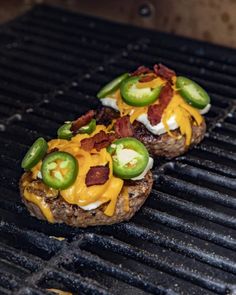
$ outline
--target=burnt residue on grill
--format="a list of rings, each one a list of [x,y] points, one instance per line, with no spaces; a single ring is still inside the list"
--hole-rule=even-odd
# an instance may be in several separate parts
[[[0,294],[49,294],[47,289],[53,288],[79,294],[236,294],[236,220],[235,216],[236,208],[236,88],[235,84],[236,70],[236,55],[234,50],[160,33],[113,23],[45,6],[39,6],[27,14],[1,28],[0,37],[4,36],[0,48],[0,214]],[[134,69],[141,64],[150,65],[159,62],[174,68],[177,73],[191,77],[203,85],[212,97],[212,109],[207,115],[208,132],[203,142],[187,154],[172,161],[156,161],[154,172],[155,182],[151,195],[141,210],[130,222],[104,227],[99,227],[83,230],[62,225],[54,225],[31,217],[21,202],[18,189],[18,181],[21,174],[20,163],[22,157],[34,139],[42,135],[47,139],[56,135],[56,130],[63,121],[73,119],[90,108],[100,105],[95,98],[96,91],[105,83],[120,73]]]

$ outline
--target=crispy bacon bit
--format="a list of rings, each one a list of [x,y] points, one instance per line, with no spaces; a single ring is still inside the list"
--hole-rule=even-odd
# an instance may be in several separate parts
[[[156,74],[152,73],[145,75],[140,78],[139,81],[140,82],[147,82],[151,81],[156,78]]]
[[[130,74],[132,76],[139,76],[143,74],[152,73],[152,69],[151,71],[149,68],[142,65],[143,66],[138,67],[135,71]]]
[[[118,118],[120,113],[111,108],[107,107],[102,107],[101,109],[97,111],[96,120],[97,120],[97,124],[102,124],[106,126],[107,126],[112,123],[112,120]]]
[[[94,147],[97,151],[100,151],[102,148],[106,148],[107,147],[116,139],[116,135],[114,134],[109,134],[108,138],[105,140],[99,142],[95,142]]]
[[[126,137],[133,136],[133,128],[131,123],[130,120],[129,116],[125,116],[116,120],[114,127],[116,135],[119,137]]]
[[[94,142],[93,138],[86,138],[82,140],[81,141],[81,148],[84,149],[84,150],[89,152],[90,151],[94,148]]]
[[[172,83],[172,77],[176,76],[176,73],[172,70],[165,66],[161,64],[155,64],[153,68],[156,75],[157,75],[167,80],[171,83]]]
[[[90,168],[86,176],[85,182],[87,187],[94,185],[101,185],[105,183],[109,178],[109,167],[107,166],[94,166]]]
[[[162,89],[162,90],[159,97],[159,104],[156,104],[149,106],[148,111],[148,120],[150,121],[151,125],[155,125],[159,123],[160,123],[162,116],[163,113],[173,96],[173,90],[170,83],[167,83]]]
[[[88,124],[95,115],[95,111],[93,110],[88,111],[85,115],[83,115],[74,121],[73,120],[72,125],[70,129],[74,134],[82,127]]]
[[[81,148],[85,150],[86,151],[90,151],[94,148],[98,151],[99,151],[103,148],[105,148],[111,144],[115,139],[116,137],[114,133],[112,133],[108,134],[103,131],[100,131],[100,132],[96,134],[92,137],[90,138],[86,138],[81,141]]]

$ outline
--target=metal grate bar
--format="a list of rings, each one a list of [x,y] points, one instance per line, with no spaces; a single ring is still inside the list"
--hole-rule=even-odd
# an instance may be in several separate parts
[[[195,204],[195,203],[178,198],[171,195],[153,190],[152,193],[152,199],[156,200],[158,202],[162,202],[179,210],[182,210],[187,213],[195,215],[212,222],[220,224],[224,226],[229,227],[236,228],[236,218],[220,212],[217,212],[211,209],[209,209],[203,206]]]
[[[210,200],[225,206],[236,209],[236,199],[234,199],[229,195],[218,192],[210,189],[189,183],[180,179],[176,179],[170,176],[160,176],[159,180],[158,181],[155,186],[155,187],[160,189],[158,185],[159,182],[160,183],[161,189],[167,192],[169,187],[177,193],[187,195],[201,199],[206,200]]]
[[[201,181],[212,183],[222,187],[228,188],[234,191],[236,188],[236,180],[228,177],[217,174],[218,173],[208,172],[206,175],[206,170],[190,166],[190,165],[178,163],[174,163],[173,165],[166,165],[165,171],[166,173],[171,172],[176,172],[181,179],[187,178],[190,179],[194,179],[200,182]]]
[[[195,147],[196,150],[200,150],[205,152],[205,151],[212,154],[216,155],[217,157],[221,157],[229,160],[235,162],[236,160],[236,154],[234,152],[230,152],[225,150],[221,148],[219,148],[215,146],[210,146],[204,143],[202,143],[202,144]]]
[[[93,268],[100,272],[102,272],[113,277],[123,281],[129,284],[144,290],[153,294],[163,294],[164,290],[165,290],[165,294],[175,294],[175,292],[166,290],[162,286],[155,285],[149,282],[148,278],[140,274],[129,271],[115,265],[107,261],[105,261],[100,258],[85,251],[81,251],[76,253],[73,262],[89,267],[93,264]]]
[[[207,229],[207,228],[197,225],[194,224],[183,219],[176,217],[166,213],[155,210],[154,209],[145,207],[141,211],[141,215],[148,219],[149,220],[154,221],[180,231],[200,238],[208,241],[213,242],[218,245],[234,250],[236,250],[236,239],[234,239],[230,236],[226,236],[213,231]]]
[[[131,236],[137,239],[141,239],[145,241],[148,241],[152,243],[173,251],[187,256],[193,258],[210,265],[224,270],[236,274],[236,266],[234,261],[227,259],[223,256],[216,255],[195,246],[190,245],[185,243],[180,240],[175,239],[166,237],[162,234],[139,225],[132,223],[127,224],[122,224],[114,226],[116,233],[119,232],[123,234],[126,232],[127,238]],[[109,229],[107,232],[110,233]]]
[[[205,288],[215,291],[220,294],[224,294],[228,288],[224,283],[213,279],[209,277],[205,277],[201,274],[200,274],[195,271],[194,273],[188,269],[180,266],[175,266],[174,264],[170,265],[167,261],[165,261],[160,257],[158,255],[154,255],[148,252],[136,248],[120,241],[111,238],[107,238],[101,237],[95,235],[94,238],[96,240],[96,244],[100,244],[100,247],[105,247],[105,249],[110,249],[112,252],[119,253],[124,256],[131,258],[146,264],[153,267],[157,268],[172,275],[180,277],[193,283]]]
[[[220,174],[230,177],[235,178],[236,176],[236,169],[233,168],[226,165],[223,165],[216,162],[215,161],[207,160],[203,158],[202,158],[189,155],[188,156],[180,157],[179,160],[184,163],[190,164],[194,166],[204,168],[217,173]]]
[[[34,257],[33,260],[29,255],[25,255],[22,253],[17,253],[16,254],[15,249],[0,243],[0,257],[5,260],[9,261],[17,265],[19,265],[33,272],[38,270],[40,266],[41,262],[39,259]]]

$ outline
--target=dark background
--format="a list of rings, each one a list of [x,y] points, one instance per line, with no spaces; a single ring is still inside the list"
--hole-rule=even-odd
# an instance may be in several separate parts
[[[147,0],[121,0],[117,1],[107,0],[101,0],[97,1],[93,0],[2,0],[0,4],[0,22],[5,22],[28,10],[36,4],[44,3],[64,7],[73,11],[77,11],[88,14],[95,15],[108,19],[149,28],[157,29],[161,31],[169,32],[211,42],[232,47],[236,47],[236,40],[235,36],[236,24],[236,0]]]

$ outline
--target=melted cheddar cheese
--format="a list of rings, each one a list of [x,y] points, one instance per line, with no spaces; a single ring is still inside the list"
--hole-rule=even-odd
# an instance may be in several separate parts
[[[182,136],[186,136],[186,140],[185,142],[186,146],[189,146],[191,142],[192,134],[192,128],[191,123],[192,117],[198,126],[199,125],[201,124],[203,119],[199,112],[195,109],[186,103],[180,95],[175,93],[172,99],[165,110],[162,117],[162,121],[169,135],[173,137],[174,136],[171,132],[167,123],[171,116],[175,114],[175,119],[180,128],[180,132]]]
[[[36,194],[28,192],[27,187],[26,188],[24,191],[24,196],[26,200],[33,203],[37,206],[38,206],[45,218],[51,223],[55,222],[54,221],[54,218],[52,213],[50,209],[48,204],[46,203],[42,197],[36,195]]]
[[[185,136],[186,138],[185,142],[186,146],[191,145],[192,133],[192,121],[199,126],[202,123],[203,119],[200,113],[194,108],[185,102],[182,97],[178,93],[178,89],[175,88],[175,86],[172,87],[174,91],[174,95],[164,112],[162,116],[162,122],[164,126],[166,131],[170,136],[175,137],[171,131],[168,125],[168,121],[173,114],[180,130],[181,136]],[[121,96],[120,90],[119,89],[110,97],[115,99],[121,116],[130,115],[130,122],[133,123],[139,116],[143,114],[147,114],[149,105],[142,107],[136,107],[126,104],[123,100]],[[154,88],[161,85],[165,84],[164,80],[159,77],[147,82],[138,82],[136,88],[143,88],[147,87]],[[173,84],[176,85],[176,77],[173,77]],[[159,104],[158,100],[152,104]]]
[[[81,149],[80,144],[82,139],[87,138],[94,135],[102,130],[107,131],[106,127],[101,125],[97,125],[96,130],[91,135],[85,134],[79,134],[75,136],[69,141],[61,139],[54,139],[48,142],[49,151],[56,148],[60,151],[68,152],[74,156],[78,160],[79,166],[79,171],[76,180],[69,188],[60,191],[60,194],[67,203],[71,204],[75,204],[82,207],[98,201],[102,204],[107,202],[108,204],[104,212],[107,216],[113,216],[116,206],[117,198],[123,187],[124,181],[121,179],[114,176],[113,173],[112,158],[105,148],[98,151],[95,149],[89,152]],[[109,179],[102,185],[95,185],[87,187],[85,182],[85,178],[91,166],[108,165],[109,167]],[[29,194],[25,189],[25,195],[26,199],[36,204],[41,210],[48,221],[53,222],[53,217],[46,203],[42,201],[43,199],[33,194]],[[32,176],[36,179],[41,167],[42,161],[32,169]]]

